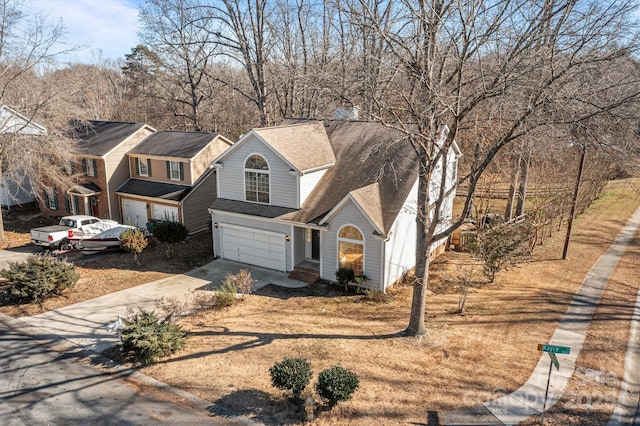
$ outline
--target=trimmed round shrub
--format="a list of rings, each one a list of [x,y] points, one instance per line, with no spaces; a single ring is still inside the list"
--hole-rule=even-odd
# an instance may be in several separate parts
[[[124,325],[121,331],[121,340],[120,344],[124,359],[129,361],[146,365],[150,364],[161,358],[168,356],[184,348],[187,334],[181,327],[173,322],[171,314],[163,319],[159,318],[155,312],[141,309],[129,319],[123,319]]]
[[[65,290],[73,287],[79,278],[74,265],[64,260],[59,260],[55,257],[49,256],[31,256],[21,263],[17,262],[10,262],[8,269],[0,271],[0,276],[5,280],[0,288],[3,298],[10,302],[41,302],[55,295],[61,294]]]
[[[293,398],[297,399],[309,383],[313,373],[309,362],[302,358],[287,358],[282,361],[275,364],[269,369],[273,386],[284,391],[290,391]]]
[[[316,386],[316,390],[319,396],[326,401],[329,407],[333,407],[342,401],[348,401],[359,386],[359,380],[356,374],[340,366],[333,366],[324,370],[319,374]]]

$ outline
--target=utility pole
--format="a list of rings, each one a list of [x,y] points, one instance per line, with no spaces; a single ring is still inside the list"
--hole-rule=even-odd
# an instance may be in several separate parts
[[[579,144],[581,154],[578,173],[573,195],[570,215],[568,219],[567,231],[565,241],[562,258],[563,260],[567,259],[568,250],[571,236],[572,226],[575,215],[579,192],[580,185],[581,183],[586,153],[586,145],[582,144]]]

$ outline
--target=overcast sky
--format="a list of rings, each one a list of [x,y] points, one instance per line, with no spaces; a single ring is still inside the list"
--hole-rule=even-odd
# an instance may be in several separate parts
[[[65,62],[78,62],[94,64],[98,61],[100,51],[103,59],[116,59],[121,58],[137,45],[137,36],[138,24],[137,17],[139,4],[144,0],[30,0],[34,9],[44,11],[53,19],[62,19],[68,34],[67,38],[70,43],[86,45],[86,48],[64,59]]]

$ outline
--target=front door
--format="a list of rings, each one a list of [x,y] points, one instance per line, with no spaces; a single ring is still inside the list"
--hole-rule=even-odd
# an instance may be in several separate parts
[[[320,260],[320,231],[315,229],[311,229],[311,258],[315,260]]]
[[[91,212],[94,217],[99,217],[98,199],[95,197],[90,197],[89,201],[90,201],[91,208],[92,212]]]

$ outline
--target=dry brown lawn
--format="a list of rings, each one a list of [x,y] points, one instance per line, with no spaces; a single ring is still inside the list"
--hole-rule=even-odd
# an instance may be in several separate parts
[[[408,321],[411,287],[401,284],[390,289],[393,300],[386,304],[365,301],[363,295],[343,294],[339,289],[317,286],[308,290],[281,289],[269,286],[230,308],[180,320],[191,334],[186,350],[144,369],[144,373],[267,424],[302,424],[304,416],[301,407],[291,403],[270,385],[269,367],[286,357],[306,357],[316,373],[336,363],[357,372],[361,383],[352,400],[330,411],[321,411],[315,425],[426,423],[428,413],[474,405],[518,388],[529,376],[541,356],[536,344],[547,342],[587,272],[607,248],[638,205],[640,198],[627,181],[612,182],[603,196],[576,220],[567,262],[560,260],[565,229],[544,240],[532,260],[513,270],[499,273],[495,282],[470,289],[464,315],[457,314],[459,277],[470,267],[469,257],[459,253],[446,253],[433,264],[427,313],[428,336],[421,339],[400,336]],[[632,306],[638,287],[638,264],[640,249],[637,243],[628,251],[604,293],[577,364],[577,372],[567,388],[567,397],[551,410],[546,420],[555,424],[601,424],[611,413],[619,379],[622,375]],[[172,271],[147,269],[139,271],[129,260],[128,254],[109,260],[98,260],[79,269],[83,278],[69,298],[84,298],[94,285],[107,292]],[[594,380],[593,371],[603,371],[602,380]],[[0,311],[9,313],[13,307],[3,307]],[[163,262],[150,262],[159,269]],[[62,302],[50,302],[45,309]]]
[[[453,409],[477,404],[504,392],[513,391],[526,381],[541,355],[536,344],[547,342],[587,272],[607,248],[638,205],[639,195],[622,182],[613,182],[602,199],[593,204],[575,223],[568,261],[561,261],[563,232],[557,232],[537,249],[533,259],[517,269],[499,273],[495,283],[471,289],[465,315],[456,314],[459,293],[455,286],[455,273],[468,263],[464,256],[449,252],[434,265],[432,289],[427,306],[429,335],[421,339],[402,337],[398,334],[407,324],[411,292],[409,286],[397,286],[389,291],[394,299],[389,305],[366,302],[358,295],[322,296],[318,290],[307,292],[270,288],[234,307],[181,321],[192,335],[186,350],[165,361],[143,369],[144,373],[227,407],[236,412],[272,424],[299,423],[304,418],[301,408],[291,404],[270,384],[268,368],[285,357],[297,356],[307,358],[317,373],[330,365],[339,364],[356,372],[362,381],[352,400],[320,415],[317,424],[387,424],[425,423],[428,412]],[[613,405],[605,401],[587,406],[584,400],[588,394],[614,393],[611,376],[621,377],[632,302],[638,287],[637,250],[637,246],[625,258],[604,296],[577,366],[581,374],[589,370],[604,370],[609,378],[600,388],[589,388],[585,378],[573,380],[568,390],[568,397],[551,416],[559,425],[575,418],[581,423],[599,424],[610,415]]]

